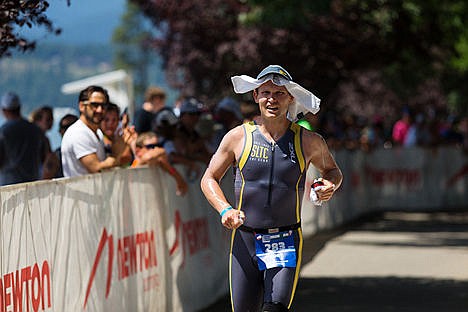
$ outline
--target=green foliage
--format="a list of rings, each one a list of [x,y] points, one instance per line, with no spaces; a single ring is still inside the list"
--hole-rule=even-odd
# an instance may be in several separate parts
[[[134,82],[134,94],[137,101],[141,101],[144,93],[148,85],[148,72],[152,64],[155,57],[154,51],[150,46],[150,41],[152,34],[149,28],[149,24],[137,6],[131,2],[127,2],[127,7],[126,11],[122,17],[120,25],[114,30],[112,41],[114,43],[116,50],[114,57],[114,63],[117,68],[125,69],[132,74]]]
[[[458,40],[455,45],[456,55],[451,59],[453,68],[457,70],[461,73],[467,73],[468,71],[468,29],[466,29],[460,36]]]
[[[163,58],[163,64],[170,77],[179,77],[170,81],[177,89],[189,91],[213,101],[231,91],[229,76],[242,73],[256,75],[262,67],[274,63],[284,65],[292,74],[294,79],[319,95],[330,109],[336,107],[345,97],[348,106],[361,107],[361,112],[374,112],[385,103],[399,113],[399,105],[429,101],[424,95],[430,93],[432,88],[444,87],[445,96],[438,93],[430,100],[432,105],[444,106],[448,102],[458,107],[464,98],[462,88],[457,81],[465,81],[468,55],[466,22],[468,13],[468,5],[465,0],[438,1],[434,0],[322,0],[318,1],[284,0],[249,0],[237,1],[203,0],[198,1],[180,0],[176,5],[171,1],[153,1],[133,0],[164,36],[156,38],[157,48]],[[369,92],[372,86],[362,81],[378,81],[380,90]],[[447,100],[448,93],[458,94]],[[362,103],[374,107],[368,110]]]
[[[311,18],[318,15],[329,13],[330,7],[332,1],[328,0],[307,1],[297,0],[279,0],[275,1],[263,0],[247,0],[246,3],[252,8],[247,12],[240,15],[241,22],[247,25],[268,25],[269,27],[282,28],[307,27],[308,21]]]
[[[24,52],[32,50],[36,47],[36,42],[22,37],[18,32],[18,28],[27,27],[29,28],[41,26],[46,28],[49,33],[60,34],[61,30],[55,27],[45,14],[49,6],[49,2],[40,0],[36,1],[6,0],[0,2],[0,57],[6,56],[10,56],[12,52],[16,50]],[[69,0],[66,3],[70,4]]]

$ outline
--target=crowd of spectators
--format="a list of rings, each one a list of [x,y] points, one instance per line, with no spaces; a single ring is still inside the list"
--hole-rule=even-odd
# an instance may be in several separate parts
[[[456,146],[468,152],[468,117],[454,115],[444,111],[414,112],[407,108],[403,108],[400,118],[393,122],[384,116],[377,115],[370,118],[366,118],[343,112],[328,111],[322,115],[312,117],[314,129],[326,139],[331,149],[338,150],[344,149],[352,151],[361,150],[368,152],[382,148],[386,149],[399,147],[406,148],[416,147],[435,148],[442,146]]]
[[[52,108],[47,106],[40,107],[30,114],[29,122],[21,116],[21,103],[18,95],[8,92],[1,99],[2,111],[7,121],[0,129],[0,179],[1,185],[52,178],[73,176],[96,172],[115,167],[159,166],[174,178],[178,194],[183,195],[187,190],[187,184],[197,180],[226,133],[231,129],[245,122],[255,120],[259,115],[258,105],[251,101],[240,102],[230,97],[221,98],[215,107],[209,107],[193,96],[181,96],[171,105],[166,104],[166,92],[161,88],[152,86],[147,89],[144,102],[136,111],[132,121],[126,110],[121,112],[119,106],[109,102],[107,91],[100,86],[90,86],[80,92],[77,100],[80,116],[66,115],[60,121],[59,132],[63,138],[61,147],[53,152],[45,134],[51,129],[53,122]],[[444,145],[453,145],[468,151],[468,118],[441,112],[415,112],[405,107],[399,119],[393,122],[384,116],[377,115],[369,119],[348,113],[325,110],[316,115],[309,114],[305,116],[308,128],[321,134],[332,150],[342,150],[371,152],[376,149],[407,148],[415,146],[432,148]],[[176,164],[185,170],[180,172],[175,169]]]

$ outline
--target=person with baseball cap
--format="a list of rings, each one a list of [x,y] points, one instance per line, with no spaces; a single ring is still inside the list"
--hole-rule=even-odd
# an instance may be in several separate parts
[[[320,101],[314,94],[293,81],[292,77],[281,65],[270,65],[262,70],[256,78],[245,75],[231,77],[235,92],[240,93],[252,92],[253,99],[258,104],[261,115],[257,122],[245,123],[229,131],[222,140],[201,180],[201,189],[210,203],[220,214],[220,222],[227,228],[233,230],[230,257],[230,280],[232,311],[288,311],[292,303],[299,275],[302,251],[301,213],[302,199],[305,191],[308,199],[310,193],[311,181],[306,181],[306,174],[309,167],[314,166],[321,175],[320,180],[324,185],[315,193],[321,202],[330,200],[342,182],[342,173],[329,150],[325,141],[321,136],[300,126],[295,122],[304,114],[309,112],[315,114],[319,111]],[[230,203],[220,187],[220,181],[231,165],[236,168],[235,185],[236,203]]]
[[[175,152],[168,154],[171,163],[184,165],[185,169],[185,175],[189,183],[198,179],[201,175],[203,171],[204,165],[208,163],[212,154],[207,149],[205,140],[201,135],[197,127],[201,116],[205,109],[204,104],[195,97],[186,97],[182,102],[180,109],[180,114],[176,128],[173,143],[174,141]]]
[[[40,128],[23,118],[21,114],[21,102],[19,96],[13,92],[7,92],[2,97],[0,101],[0,106],[6,121],[0,128],[0,185],[4,185],[34,181],[40,179],[41,167],[48,153],[48,147],[46,137]]]

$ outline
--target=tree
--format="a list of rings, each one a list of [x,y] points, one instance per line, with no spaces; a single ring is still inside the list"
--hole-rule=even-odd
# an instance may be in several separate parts
[[[171,85],[183,91],[205,95],[207,99],[216,100],[225,92],[230,92],[229,76],[241,73],[256,75],[260,68],[269,64],[282,64],[293,73],[293,78],[317,94],[330,107],[336,107],[340,102],[341,108],[363,106],[362,112],[370,113],[381,107],[389,107],[391,117],[397,113],[401,105],[412,102],[411,98],[437,85],[461,94],[459,86],[442,84],[454,80],[454,76],[467,74],[455,70],[454,64],[462,64],[467,55],[459,52],[468,39],[463,21],[467,20],[468,6],[463,0],[455,0],[439,2],[420,0],[324,0],[319,1],[253,0],[236,1],[208,0],[199,1],[181,0],[176,2],[164,0],[155,1],[131,0],[137,4],[162,33],[155,41],[155,46],[162,55]],[[378,85],[386,90],[371,92],[362,86],[373,87],[361,81],[379,81]],[[353,101],[347,101],[347,90],[354,90]],[[356,84],[351,88],[343,86]],[[440,105],[444,105],[445,100],[441,100]]]
[[[148,85],[148,72],[151,61],[151,57],[155,52],[151,45],[151,40],[152,36],[145,18],[137,6],[131,2],[127,2],[127,8],[121,20],[121,24],[114,30],[112,41],[116,46],[116,50],[114,59],[114,63],[116,67],[127,70],[132,73],[135,97],[140,101]]]
[[[153,42],[155,47],[162,57],[163,61],[163,66],[166,71],[169,85],[185,94],[196,95],[203,99],[211,99],[221,96],[220,92],[226,92],[228,78],[238,67],[240,60],[235,54],[255,52],[243,49],[239,50],[239,45],[234,46],[238,41],[238,14],[245,5],[236,0],[186,1],[160,1],[150,2],[139,0],[134,1],[158,29],[158,34]]]
[[[0,57],[6,56],[10,56],[12,50],[18,50],[24,52],[35,48],[35,41],[26,39],[17,33],[17,28],[21,28],[26,26],[30,28],[34,26],[42,26],[46,27],[47,31],[55,34],[56,35],[60,34],[61,30],[55,27],[51,21],[47,17],[45,13],[49,6],[47,1],[36,0],[32,1],[10,0],[5,0],[0,3]],[[67,0],[68,6],[71,0]]]

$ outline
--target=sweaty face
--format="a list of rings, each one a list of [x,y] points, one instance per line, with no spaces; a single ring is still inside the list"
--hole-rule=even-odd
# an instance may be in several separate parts
[[[255,102],[259,104],[261,114],[265,117],[275,117],[280,116],[287,113],[290,102],[291,104],[294,98],[292,97],[284,86],[277,86],[272,81],[268,81],[255,90],[253,94]]]

